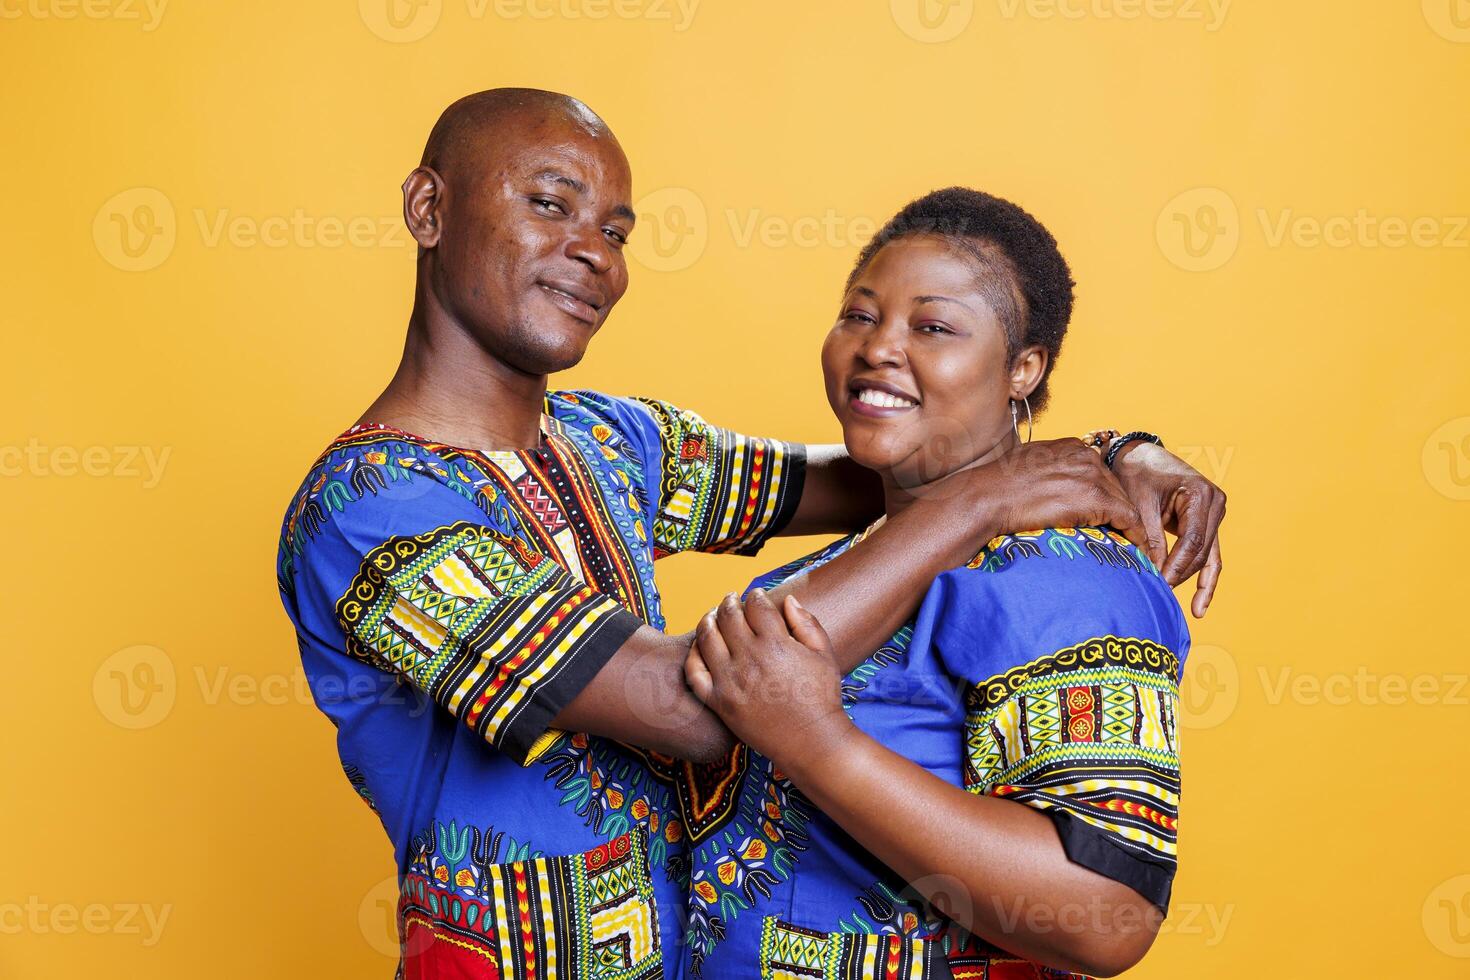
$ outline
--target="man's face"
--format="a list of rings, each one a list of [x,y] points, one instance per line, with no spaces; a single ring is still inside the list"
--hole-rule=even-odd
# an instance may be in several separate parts
[[[581,360],[590,341],[628,285],[623,247],[634,221],[629,163],[614,137],[597,134],[557,113],[545,117],[495,134],[458,158],[481,164],[455,167],[437,215],[444,225],[436,248],[434,287],[443,304],[489,353],[518,370],[541,376],[569,368]]]

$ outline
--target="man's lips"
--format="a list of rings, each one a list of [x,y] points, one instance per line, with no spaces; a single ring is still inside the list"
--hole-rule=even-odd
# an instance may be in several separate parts
[[[552,303],[575,318],[589,324],[595,324],[606,301],[605,297],[601,292],[571,281],[547,279],[537,281],[536,285],[545,293]]]

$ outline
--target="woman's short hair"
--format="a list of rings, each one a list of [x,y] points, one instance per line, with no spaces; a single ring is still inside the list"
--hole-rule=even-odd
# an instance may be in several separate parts
[[[1012,202],[973,189],[952,187],[932,192],[912,201],[891,218],[862,250],[845,286],[849,289],[878,252],[892,241],[916,235],[932,235],[942,238],[971,258],[978,266],[980,288],[1001,322],[1011,358],[1026,346],[1042,346],[1048,353],[1047,367],[1029,400],[1034,413],[1045,407],[1049,396],[1049,383],[1073,309],[1075,282],[1053,236],[1036,218]]]

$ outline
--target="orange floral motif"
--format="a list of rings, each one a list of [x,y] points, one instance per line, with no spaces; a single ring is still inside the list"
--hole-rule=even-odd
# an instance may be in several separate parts
[[[717,867],[717,875],[722,882],[728,885],[734,882],[736,875],[737,867],[734,861],[730,860],[726,860]]]
[[[768,851],[767,845],[762,841],[753,839],[746,848],[743,853],[744,857],[749,860],[759,860],[763,858],[767,855]]]
[[[695,884],[694,889],[701,898],[707,903],[714,903],[717,899],[718,895],[712,884],[707,881],[702,881]]]

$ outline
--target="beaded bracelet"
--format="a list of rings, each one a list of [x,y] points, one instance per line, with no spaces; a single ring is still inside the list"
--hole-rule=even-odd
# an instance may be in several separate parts
[[[1116,458],[1123,447],[1133,442],[1147,442],[1163,448],[1164,444],[1162,439],[1158,435],[1140,430],[1135,430],[1112,439],[1104,456],[1105,465],[1112,468]]]

